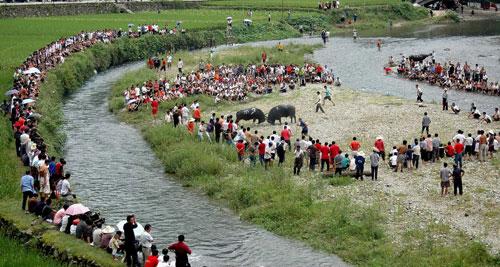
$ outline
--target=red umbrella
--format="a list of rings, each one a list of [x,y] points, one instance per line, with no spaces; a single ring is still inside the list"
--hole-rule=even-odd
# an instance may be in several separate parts
[[[71,205],[66,211],[65,214],[74,216],[75,215],[85,214],[85,213],[90,211],[88,207],[86,207],[79,203]]]

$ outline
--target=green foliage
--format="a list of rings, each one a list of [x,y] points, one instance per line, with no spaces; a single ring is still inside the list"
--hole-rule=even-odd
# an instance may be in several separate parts
[[[0,262],[0,266],[62,266],[60,263],[50,258],[45,257],[36,250],[32,248],[22,245],[17,241],[9,238],[0,233],[0,249],[1,253]]]
[[[247,9],[250,8],[259,10],[260,9],[267,9],[269,8],[277,10],[281,9],[282,7],[285,8],[285,17],[287,9],[309,9],[318,10],[318,1],[290,0],[254,0],[250,1],[240,0],[211,0],[203,5],[237,8]],[[401,1],[393,0],[348,0],[340,2],[342,7],[352,6],[364,6],[385,5],[393,3],[398,3]]]
[[[355,182],[355,181],[352,177],[344,176],[336,176],[330,179],[329,180],[329,184],[333,186],[346,186],[351,184]]]
[[[324,29],[328,29],[331,27],[331,23],[330,18],[326,15],[313,15],[309,16],[291,17],[292,18],[286,20],[288,24],[292,25],[295,29],[299,29],[301,26],[305,33],[316,32],[320,31]]]

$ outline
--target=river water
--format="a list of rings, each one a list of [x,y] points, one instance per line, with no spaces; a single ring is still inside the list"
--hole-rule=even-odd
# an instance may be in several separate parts
[[[163,167],[141,135],[135,128],[119,122],[107,109],[107,98],[111,87],[124,73],[142,67],[144,63],[140,62],[118,67],[97,75],[91,79],[65,103],[63,109],[66,121],[64,127],[67,137],[65,156],[69,164],[67,168],[73,172],[72,182],[79,196],[85,204],[100,211],[110,224],[123,220],[127,214],[135,213],[139,222],[153,224],[153,235],[160,246],[175,240],[178,234],[187,234],[187,243],[192,246],[194,253],[191,259],[193,266],[340,266],[345,265],[338,257],[317,252],[297,242],[283,238],[241,221],[232,213],[210,202],[206,197],[183,187],[173,178],[163,174]],[[494,36],[458,37],[449,35],[470,35],[479,31],[453,27],[448,30],[439,26],[431,26],[418,30],[393,32],[397,37],[384,37],[382,52],[377,52],[374,43],[375,38],[361,38],[354,42],[351,38],[334,36],[326,46],[317,50],[313,56],[317,62],[331,67],[347,86],[351,88],[413,99],[415,95],[415,82],[384,75],[382,67],[390,55],[428,53],[434,50],[438,61],[449,60],[481,64],[485,66],[491,79],[500,81],[500,47],[499,26],[487,32]],[[460,92],[450,91],[450,100],[458,103],[464,109],[472,102],[489,112],[500,103],[500,98]],[[442,89],[422,84],[425,101],[440,100]],[[317,43],[321,41],[316,38],[285,39],[284,43]],[[254,43],[254,45],[275,45],[276,41]]]
[[[65,157],[68,162],[68,168],[72,173],[72,183],[78,195],[86,205],[99,210],[109,224],[115,224],[129,214],[134,213],[142,224],[150,223],[153,227],[152,233],[157,243],[162,246],[174,241],[178,234],[186,234],[187,242],[193,249],[192,266],[342,266],[346,265],[337,257],[314,251],[298,242],[283,238],[243,222],[232,213],[210,202],[206,197],[182,187],[175,179],[162,173],[163,167],[141,135],[135,128],[119,122],[107,109],[107,97],[113,83],[122,77],[123,73],[143,67],[145,63],[141,62],[115,68],[103,73],[98,74],[90,80],[64,104],[65,124],[64,128],[67,135],[67,142],[65,148]]]

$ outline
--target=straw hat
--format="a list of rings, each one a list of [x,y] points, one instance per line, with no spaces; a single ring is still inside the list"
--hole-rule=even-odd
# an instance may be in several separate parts
[[[365,157],[365,153],[362,151],[360,151],[360,153],[359,151],[357,155],[363,157]]]
[[[108,225],[102,229],[102,233],[105,234],[110,234],[115,232],[115,231],[114,227],[113,227],[109,225]]]
[[[371,149],[375,152],[381,152],[375,147],[374,147]]]
[[[376,140],[383,140],[383,137],[380,135],[376,137]]]
[[[194,122],[195,120],[196,119],[192,118],[188,121],[190,122]]]

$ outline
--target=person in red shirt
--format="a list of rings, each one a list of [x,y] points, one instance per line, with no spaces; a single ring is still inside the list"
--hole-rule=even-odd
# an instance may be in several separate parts
[[[454,148],[455,156],[454,160],[456,165],[459,166],[460,170],[462,167],[462,160],[464,148],[464,146],[460,141],[460,139],[456,139]]]
[[[330,160],[332,164],[334,159],[338,154],[339,154],[340,150],[339,146],[337,145],[335,141],[332,141],[330,148]]]
[[[265,51],[263,51],[261,56],[262,60],[262,63],[266,63],[267,57],[267,55]]]
[[[58,183],[56,182],[63,177],[64,171],[64,166],[66,163],[66,161],[62,158],[60,158],[60,160],[57,164],[56,162],[54,178],[54,183]]]
[[[157,113],[158,113],[159,103],[156,99],[155,97],[151,103],[152,112],[153,120],[156,121]]]
[[[329,170],[329,158],[330,160],[329,154],[329,150],[330,150],[327,142],[325,142],[323,146],[320,146],[321,156],[321,172],[323,172],[325,163],[326,164],[326,168],[328,172]]]
[[[243,161],[244,157],[245,150],[245,146],[243,142],[243,140],[239,140],[237,144],[236,143],[236,148],[238,156],[239,161]]]
[[[263,142],[262,140],[263,138],[262,136],[259,142],[258,149],[259,156],[259,160],[262,166],[263,164],[264,166],[264,158],[266,146]]]
[[[375,141],[374,146],[378,151],[379,152],[377,152],[384,162],[385,160],[385,147],[384,142],[382,136],[378,136]]]
[[[283,130],[281,132],[281,138],[282,136],[284,140],[287,144],[290,152],[291,146],[291,141],[290,143],[291,133],[287,126],[285,125]]]
[[[193,116],[196,122],[200,122],[201,120],[201,111],[199,107],[198,108],[197,106],[193,112]]]
[[[186,126],[189,133],[192,135],[194,134],[194,130],[195,126],[194,119],[190,119]]]
[[[455,153],[454,148],[451,144],[451,142],[448,142],[448,145],[446,147],[446,155],[449,157],[453,157]]]
[[[358,142],[356,137],[353,137],[353,141],[350,143],[350,147],[353,152],[357,152],[361,146],[362,145]]]
[[[144,267],[157,267],[159,263],[158,256],[159,258],[158,254],[160,253],[156,249],[152,251],[152,255],[148,256],[147,261],[146,259]]]
[[[189,263],[188,258],[188,254],[192,253],[191,249],[184,242],[185,238],[184,235],[179,235],[178,238],[178,242],[173,244],[168,247],[169,250],[174,250],[176,255],[176,267],[184,266],[188,266]]]

